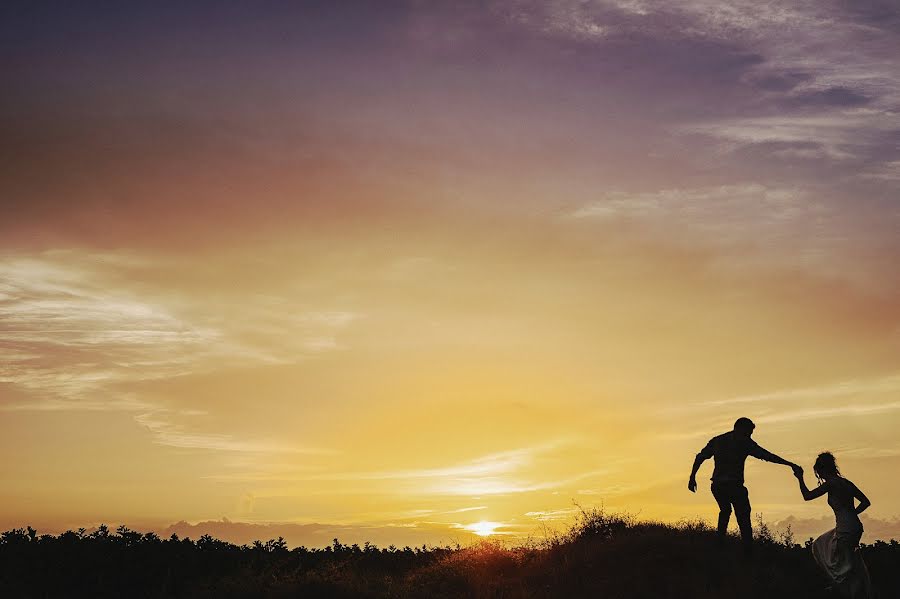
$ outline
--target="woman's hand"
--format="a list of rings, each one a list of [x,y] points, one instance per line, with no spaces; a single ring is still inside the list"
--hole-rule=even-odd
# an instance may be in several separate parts
[[[802,479],[804,472],[802,467],[796,464],[795,463],[792,467],[793,473],[795,477],[802,480]]]

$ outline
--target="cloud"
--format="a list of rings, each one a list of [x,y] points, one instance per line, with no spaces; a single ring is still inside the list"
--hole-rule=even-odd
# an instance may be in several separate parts
[[[535,0],[515,2],[515,9],[509,9],[507,2],[501,1],[494,4],[496,12],[506,14],[515,22],[540,27],[548,31],[582,40],[603,39],[603,34],[590,35],[594,30],[624,37],[638,33],[659,38],[716,38],[724,40],[738,35],[755,36],[762,30],[816,22],[815,16],[787,2],[761,12],[751,5],[738,1],[688,0],[675,3],[661,3],[642,0],[554,0],[543,2]]]
[[[238,439],[234,435],[219,433],[208,433],[193,431],[186,426],[172,421],[172,416],[191,416],[183,411],[176,415],[167,410],[156,410],[135,415],[133,420],[152,434],[154,442],[160,445],[180,448],[249,453],[290,453],[321,454],[332,453],[325,449],[291,446],[269,441]]]
[[[886,403],[856,404],[830,407],[810,408],[782,411],[776,414],[770,414],[757,417],[756,422],[763,423],[786,422],[798,422],[806,420],[840,417],[868,416],[892,412],[900,410],[900,402],[884,402]]]
[[[738,146],[756,144],[814,144],[822,149],[826,157],[833,160],[845,160],[867,157],[871,148],[882,141],[883,137],[900,127],[900,116],[890,112],[857,110],[847,114],[824,114],[813,116],[767,116],[734,118],[678,126],[677,130],[683,133],[708,135]]]
[[[475,506],[471,507],[461,508],[444,512],[448,514],[453,513],[463,513],[471,511],[479,511],[487,509],[487,506]]]
[[[782,92],[789,91],[804,83],[813,79],[813,75],[808,73],[796,72],[773,72],[771,73],[762,73],[753,75],[748,78],[752,83],[761,89],[768,91],[775,91]]]
[[[558,0],[550,2],[517,2],[514,10],[502,10],[507,4],[500,2],[496,11],[521,26],[567,38],[578,43],[596,46],[620,62],[629,60],[632,45],[666,50],[644,52],[635,67],[649,79],[662,64],[686,76],[690,63],[703,63],[702,71],[709,77],[730,68],[739,78],[718,80],[722,85],[705,90],[718,100],[703,102],[703,115],[692,123],[670,121],[670,130],[677,135],[705,135],[728,143],[720,147],[729,150],[767,143],[814,143],[823,151],[785,152],[773,156],[776,160],[793,159],[822,161],[875,160],[884,138],[899,128],[897,108],[900,104],[900,67],[895,59],[900,49],[896,28],[884,26],[898,20],[883,4],[865,3],[788,1],[761,11],[755,5],[737,0],[686,0],[664,3],[635,0]],[[754,57],[734,65],[708,63],[709,44],[721,45],[718,55]],[[683,86],[658,78],[655,83],[666,88],[668,98],[684,91]],[[684,54],[694,60],[672,62],[672,57]],[[865,107],[874,109],[865,115],[853,110]]]
[[[171,275],[179,266],[128,253],[100,253],[68,250],[0,256],[0,357],[0,381],[18,392],[0,405],[0,410],[21,412],[92,411],[132,412],[135,423],[151,433],[153,443],[180,448],[251,452],[317,452],[322,450],[289,446],[262,440],[247,440],[228,433],[202,431],[206,413],[193,410],[189,399],[145,392],[148,383],[161,382],[188,375],[209,373],[235,366],[296,362],[305,356],[338,350],[337,332],[351,325],[360,315],[344,310],[299,310],[291,300],[275,295],[230,298],[241,307],[242,319],[230,317],[231,305],[222,301],[211,308],[200,294],[196,299],[188,293],[146,284],[142,279],[155,268],[165,268]],[[279,339],[278,346],[268,340]]]
[[[896,447],[837,447],[833,452],[847,457],[854,458],[871,459],[890,458],[900,456],[900,448]]]
[[[815,3],[793,2],[784,4],[786,13],[765,23],[741,17],[733,2],[722,3],[727,22],[742,23],[738,28],[750,35],[742,36],[742,43],[759,51],[765,58],[756,71],[748,73],[747,80],[763,92],[739,110],[740,114],[723,119],[714,118],[679,129],[683,133],[701,133],[733,144],[730,149],[767,143],[816,143],[824,150],[818,154],[795,155],[781,154],[779,158],[815,159],[826,162],[852,160],[872,161],[877,159],[883,139],[897,129],[900,123],[896,109],[900,100],[900,68],[892,58],[900,49],[900,37],[874,35],[868,24],[862,25],[853,19],[854,11],[845,4],[830,2]],[[697,7],[703,3],[688,3]],[[866,106],[871,111],[859,111]]]
[[[605,194],[603,198],[581,207],[571,215],[575,218],[634,218],[664,221],[675,227],[692,226],[698,229],[729,230],[732,235],[746,229],[748,237],[757,234],[757,229],[768,225],[795,222],[804,218],[817,209],[816,205],[808,201],[805,192],[795,189],[772,188],[758,183],[691,189],[668,189],[655,192],[632,193],[622,192],[612,192]]]
[[[525,516],[542,522],[553,521],[569,521],[578,512],[578,508],[566,508],[562,509],[537,511],[531,511],[524,513]]]
[[[477,484],[482,482],[488,484],[492,482],[500,485],[506,476],[520,472],[534,466],[539,460],[550,456],[556,451],[571,445],[571,441],[563,439],[536,444],[532,446],[492,453],[467,461],[446,466],[404,470],[331,472],[323,473],[286,473],[282,479],[276,472],[265,476],[265,480],[344,480],[413,482],[420,486],[434,480],[445,481],[449,485],[460,483]],[[249,476],[252,480],[255,476],[252,472]]]
[[[760,393],[736,396],[723,399],[702,401],[669,408],[670,413],[708,414],[708,422],[693,432],[665,434],[665,439],[675,441],[694,440],[707,437],[710,429],[729,430],[735,418],[734,410],[739,408],[749,413],[756,424],[795,423],[816,420],[867,418],[883,415],[887,418],[900,411],[900,402],[892,401],[900,389],[900,375],[892,373],[876,377],[852,379],[805,387],[781,389]],[[895,454],[890,447],[870,447],[860,444],[858,440],[839,449],[840,453],[849,453],[861,458],[890,457]],[[865,443],[878,443],[874,429]]]
[[[900,183],[900,159],[879,164],[874,164],[861,173],[860,177],[887,183]]]
[[[292,298],[261,294],[233,298],[241,317],[232,317],[235,307],[223,302],[212,308],[202,297],[178,296],[174,290],[148,288],[139,278],[149,263],[144,259],[76,251],[53,251],[30,255],[11,254],[0,258],[0,329],[3,335],[0,351],[8,358],[0,369],[1,380],[40,394],[31,407],[39,409],[42,401],[59,408],[64,400],[72,410],[109,397],[110,402],[122,401],[104,392],[127,383],[162,379],[212,370],[235,362],[292,363],[307,354],[339,349],[335,334],[361,317],[358,313],[336,310],[298,310]]]
[[[839,7],[843,14],[851,18],[854,22],[869,28],[875,28],[900,34],[900,13],[898,13],[896,3],[891,0],[839,0],[832,5]]]
[[[798,389],[784,389],[760,394],[756,394],[702,402],[694,405],[711,406],[723,406],[763,402],[774,402],[778,403],[801,400],[819,400],[839,398],[862,394],[883,393],[887,394],[900,391],[900,374],[892,374],[887,376],[870,379],[858,379]]]
[[[822,90],[806,91],[785,99],[785,104],[789,106],[822,107],[834,106],[837,107],[852,107],[861,106],[870,103],[872,98],[864,94],[845,86],[832,86]]]
[[[372,489],[371,482],[383,481],[389,484],[379,488],[390,494],[401,495],[412,493],[436,496],[482,496],[516,494],[569,487],[585,480],[605,476],[614,471],[616,465],[608,462],[605,468],[586,471],[573,471],[565,465],[567,460],[563,451],[574,447],[574,440],[563,439],[490,454],[466,461],[432,468],[362,471],[319,470],[306,467],[289,467],[210,475],[204,478],[225,481],[264,481],[276,483],[329,481],[356,482],[365,484],[367,488]],[[544,474],[548,471],[556,471],[557,477],[549,478]]]
[[[836,250],[833,231],[839,229],[838,215],[832,206],[819,200],[803,189],[774,187],[755,183],[687,189],[668,189],[652,192],[611,192],[573,211],[571,218],[588,222],[610,221],[645,228],[651,236],[675,243],[713,247],[725,257],[729,248],[743,257],[740,267],[745,268],[755,257],[760,263],[783,264],[805,267],[829,268],[831,256]]]
[[[407,478],[424,479],[430,478],[487,477],[512,473],[532,464],[539,455],[548,453],[564,445],[560,440],[542,444],[530,447],[514,449],[483,456],[466,463],[440,468],[375,473],[364,477],[399,479]]]
[[[0,289],[4,297],[0,301],[0,330],[3,336],[0,350],[16,359],[5,361],[0,368],[0,380],[20,388],[34,396],[30,401],[13,405],[7,404],[2,408],[20,410],[97,409],[104,406],[113,409],[141,409],[147,405],[125,392],[112,392],[112,388],[127,382],[161,379],[187,372],[196,353],[216,342],[221,337],[217,331],[192,326],[161,305],[152,303],[117,285],[116,277],[109,275],[110,265],[114,272],[118,265],[105,254],[90,258],[63,252],[50,252],[39,256],[10,256],[0,259]]]
[[[604,468],[587,471],[563,478],[547,480],[535,475],[531,480],[521,478],[504,477],[463,477],[440,482],[429,489],[431,493],[441,495],[456,495],[473,496],[514,494],[563,488],[578,483],[587,479],[608,475],[612,470]]]

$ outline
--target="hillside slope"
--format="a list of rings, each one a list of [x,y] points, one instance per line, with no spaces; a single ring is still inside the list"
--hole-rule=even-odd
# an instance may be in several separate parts
[[[754,558],[744,558],[735,539],[720,547],[712,530],[705,523],[661,524],[591,510],[583,513],[569,532],[512,548],[489,542],[470,547],[377,548],[341,545],[337,540],[328,548],[289,550],[281,539],[240,547],[205,536],[196,541],[174,537],[164,540],[151,533],[144,534],[121,527],[114,534],[104,527],[88,535],[85,531],[39,536],[32,529],[8,531],[0,537],[0,595],[7,597],[351,597],[508,598],[603,597],[608,599],[713,598],[834,598],[814,564],[808,548],[793,542],[789,535],[776,539],[760,524]],[[900,544],[895,541],[864,546],[862,550],[881,598],[900,597]]]

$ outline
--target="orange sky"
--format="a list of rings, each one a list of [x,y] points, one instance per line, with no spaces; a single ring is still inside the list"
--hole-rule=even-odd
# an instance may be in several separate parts
[[[896,164],[888,137],[897,123],[893,67],[879,55],[897,36],[866,48],[870,79],[850,77],[851,61],[835,48],[824,63],[813,63],[814,26],[802,41],[734,16],[737,38],[702,20],[705,37],[683,24],[640,29],[658,44],[645,52],[613,33],[631,26],[624,2],[616,12],[548,17],[532,6],[517,21],[502,11],[403,9],[336,22],[325,8],[300,16],[261,13],[256,29],[234,15],[171,14],[181,46],[161,44],[156,25],[116,13],[122,36],[91,38],[88,14],[31,31],[31,45],[18,45],[13,95],[2,103],[4,220],[0,225],[0,489],[0,527],[34,525],[44,532],[108,523],[200,534],[197,523],[225,538],[284,534],[292,544],[371,540],[383,545],[468,540],[477,530],[517,538],[568,522],[577,502],[672,521],[716,514],[708,489],[686,492],[693,454],[741,415],[754,419],[759,444],[807,467],[826,448],[871,499],[868,538],[900,536],[900,442],[900,295]],[[830,512],[824,501],[804,504],[788,468],[753,462],[747,471],[754,510],[772,522],[790,518],[802,533],[825,529]],[[317,32],[307,37],[267,35],[294,17]],[[71,54],[51,53],[54,27],[65,28]],[[699,19],[696,2],[685,2],[680,20]],[[709,43],[734,60],[706,58]]]

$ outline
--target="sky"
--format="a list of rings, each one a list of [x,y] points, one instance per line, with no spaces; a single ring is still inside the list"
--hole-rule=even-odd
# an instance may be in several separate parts
[[[695,452],[743,415],[754,419],[760,445],[810,470],[818,451],[833,450],[842,469],[871,499],[864,540],[900,536],[900,273],[900,10],[892,0],[683,0],[264,2],[5,2],[0,10],[0,359],[0,528],[33,525],[43,533],[107,523],[198,536],[206,531],[239,542],[284,535],[291,545],[370,540],[380,545],[467,542],[481,534],[511,541],[564,529],[578,509],[597,506],[669,522],[716,517],[704,464],[697,495],[685,488]],[[829,529],[832,516],[824,501],[804,503],[788,468],[748,460],[747,479],[754,513],[807,536]]]

